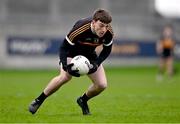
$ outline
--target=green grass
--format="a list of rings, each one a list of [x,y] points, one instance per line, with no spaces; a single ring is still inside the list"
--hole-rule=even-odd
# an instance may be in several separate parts
[[[89,103],[92,115],[90,116],[82,116],[80,109],[76,103],[76,98],[84,93],[84,92],[91,83],[89,79],[85,76],[78,78],[74,78],[54,94],[46,100],[37,113],[33,115],[28,112],[28,106],[31,101],[40,94],[50,79],[54,76],[58,74],[58,70],[37,70],[39,71],[27,70],[22,71],[14,70],[0,70],[0,122],[18,123],[22,122],[27,123],[29,122],[34,123],[42,122],[40,123],[50,123],[52,122],[57,123],[61,122],[66,123],[76,123],[80,122],[84,123],[113,122],[145,122],[147,123],[162,122],[166,123],[171,122],[180,122],[180,77],[178,73],[171,79],[165,76],[162,81],[156,81],[156,75],[157,69],[154,67],[122,67],[124,68],[118,67],[120,68],[106,68],[106,72],[108,80],[108,87],[103,93],[89,101]],[[180,69],[180,65],[177,65],[178,70]]]

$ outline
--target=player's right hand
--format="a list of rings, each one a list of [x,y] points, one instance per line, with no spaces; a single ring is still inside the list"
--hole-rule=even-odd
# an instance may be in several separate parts
[[[98,65],[96,62],[91,62],[91,65],[89,66],[91,66],[89,71],[88,74],[91,74],[97,71]]]
[[[77,72],[80,70],[72,70],[72,66],[75,64],[72,63],[67,65],[67,69],[66,69],[69,74],[76,77],[80,77],[80,74]]]

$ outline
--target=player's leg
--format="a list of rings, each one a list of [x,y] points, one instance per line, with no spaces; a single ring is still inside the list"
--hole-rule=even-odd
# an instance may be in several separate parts
[[[163,77],[162,78],[165,68],[165,59],[167,59],[163,56],[162,55],[159,59],[158,70],[157,80],[160,81],[161,81]]]
[[[162,57],[160,58],[159,67],[159,74],[162,75],[165,69],[165,64],[166,66],[165,62],[166,64],[166,58]]]
[[[168,57],[167,60],[167,73],[170,78],[173,74],[173,57]]]
[[[56,91],[64,84],[70,80],[72,76],[70,76],[67,72],[62,69],[62,65],[61,67],[61,71],[60,74],[52,79],[48,84],[42,93],[34,100],[32,102],[29,107],[29,111],[33,114],[36,112],[46,98],[52,94]],[[68,62],[70,61],[69,59]]]
[[[61,68],[61,73],[57,76],[52,79],[48,84],[44,90],[45,91],[43,91],[46,96],[49,96],[59,89],[61,86],[70,80],[72,76],[71,76],[66,72],[62,69]]]
[[[90,98],[91,98],[97,95],[103,91],[107,86],[107,82],[106,75],[104,69],[102,65],[100,65],[98,69],[95,73],[88,75],[90,79],[91,79],[93,83],[88,89],[86,93],[86,95]]]
[[[89,108],[87,102],[89,99],[95,96],[96,96],[102,92],[107,86],[107,81],[104,69],[102,65],[100,65],[98,69],[95,73],[88,75],[91,80],[92,80],[93,84],[88,88],[87,92],[82,95],[84,96],[79,97],[77,100],[77,102],[80,106],[84,115],[86,115],[90,114]]]

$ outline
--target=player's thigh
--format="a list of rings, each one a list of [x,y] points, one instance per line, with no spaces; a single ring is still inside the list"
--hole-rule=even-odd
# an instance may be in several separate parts
[[[102,63],[98,68],[96,72],[88,75],[88,76],[92,81],[93,83],[98,84],[102,84],[107,85],[107,81],[106,76],[104,69],[104,66],[103,68]]]
[[[65,80],[70,80],[72,77],[69,73],[64,70],[62,66],[62,62],[61,64],[60,71],[60,77],[61,77]],[[67,63],[69,64],[72,58],[67,58]]]
[[[159,61],[159,63],[160,67],[164,67],[166,64],[166,58],[165,57],[161,57]]]
[[[167,64],[168,66],[172,66],[173,64],[173,56],[172,58],[171,56],[167,58]]]

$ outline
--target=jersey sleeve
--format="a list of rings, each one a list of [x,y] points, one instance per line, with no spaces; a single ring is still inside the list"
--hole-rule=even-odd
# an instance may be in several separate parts
[[[104,46],[108,46],[112,45],[113,41],[113,38],[114,34],[111,26],[109,24],[108,26],[107,35],[105,39],[105,42],[103,44]]]
[[[78,36],[79,38],[82,33],[90,28],[90,23],[83,24],[79,21],[77,22],[76,23],[73,27],[71,31],[70,31],[66,37],[66,39],[70,45],[75,45],[75,43],[78,39]]]

